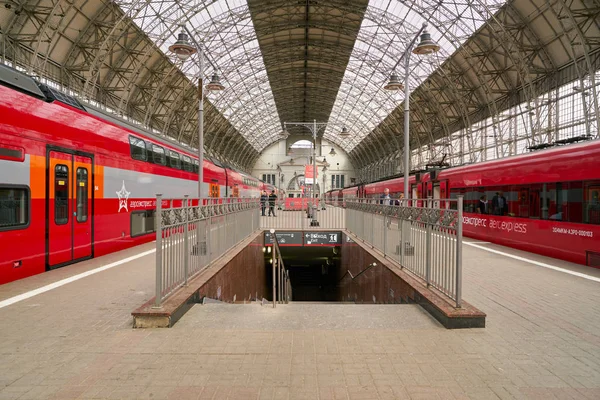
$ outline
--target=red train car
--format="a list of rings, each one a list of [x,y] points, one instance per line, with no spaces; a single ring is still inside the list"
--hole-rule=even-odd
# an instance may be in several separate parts
[[[102,116],[97,110],[87,109],[74,99],[37,82],[13,69],[0,65],[0,284],[36,274],[47,270],[133,246],[153,240],[155,196],[159,191],[166,197],[197,196],[198,160],[192,152],[181,147],[158,140],[140,130],[119,125],[109,116]],[[228,197],[230,188],[244,183],[233,171],[204,159],[203,195]],[[242,194],[252,198],[258,196],[258,187],[249,185]]]
[[[419,174],[418,181],[416,176],[411,176],[412,198],[456,198],[459,193],[464,196],[464,210],[463,231],[465,236],[590,266],[600,267],[600,169],[597,164],[600,159],[600,141],[577,144],[491,161]],[[402,192],[403,178],[366,185],[367,197],[374,197],[383,193],[384,187],[389,187],[392,193]],[[503,193],[505,205],[502,209],[491,206],[497,193]],[[486,196],[488,205],[483,214],[478,210],[479,198]]]
[[[449,189],[451,197],[464,194],[464,233],[468,236],[582,264],[600,267],[600,262],[594,260],[600,256],[600,171],[597,164],[600,159],[600,140],[588,143],[576,144],[514,157],[440,171],[435,180],[427,179],[427,195],[435,195],[436,190],[443,194]],[[488,214],[477,213],[477,207],[480,197],[486,195],[488,203]],[[501,210],[492,206],[496,193],[502,193],[507,205]]]

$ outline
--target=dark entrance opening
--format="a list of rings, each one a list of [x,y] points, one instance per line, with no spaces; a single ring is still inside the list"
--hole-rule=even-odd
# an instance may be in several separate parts
[[[289,272],[293,288],[292,297],[292,301],[307,301],[330,302],[339,301],[338,284],[339,280],[343,274],[341,271],[341,254],[340,247],[332,247],[328,246],[320,247],[287,247],[281,246],[281,253],[285,267]],[[268,256],[265,261],[270,265],[270,257]],[[272,283],[270,277],[268,282]]]

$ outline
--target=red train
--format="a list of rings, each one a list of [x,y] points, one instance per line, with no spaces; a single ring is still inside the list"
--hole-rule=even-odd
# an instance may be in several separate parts
[[[0,65],[0,284],[15,280],[78,261],[106,254],[153,240],[155,196],[158,191],[166,197],[197,196],[198,160],[190,150],[155,138],[151,135],[81,104],[76,100],[13,69]],[[203,194],[213,197],[258,197],[261,190],[271,190],[275,188],[236,170],[205,157]]]
[[[600,140],[549,149],[512,157],[469,165],[414,174],[409,177],[412,198],[455,198],[459,194],[464,195],[464,209],[463,230],[465,236],[594,267],[600,267],[600,167]],[[385,188],[389,188],[392,197],[396,198],[403,190],[404,178],[397,178],[326,193],[329,201],[360,197],[380,197]],[[490,206],[497,192],[502,192],[507,204],[503,210],[495,210]],[[478,211],[479,198],[487,195],[489,213],[483,214]]]

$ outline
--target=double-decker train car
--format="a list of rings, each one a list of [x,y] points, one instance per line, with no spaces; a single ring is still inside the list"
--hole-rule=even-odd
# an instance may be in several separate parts
[[[249,197],[253,198],[260,197],[260,193],[262,186],[262,182],[255,178],[243,172],[235,171],[231,169],[227,169],[228,173],[227,175],[230,182],[229,191],[228,189],[227,197],[232,197],[236,198],[243,197]],[[214,198],[219,196],[210,196]]]
[[[432,171],[411,176],[412,198],[455,198],[461,193],[464,197],[463,231],[465,236],[590,266],[600,267],[600,169],[597,164],[600,159],[600,140],[565,146],[476,164]],[[378,197],[387,186],[395,199],[403,190],[403,178],[365,185],[367,197]],[[477,209],[481,196],[487,203],[483,213]],[[505,203],[503,208],[493,206],[499,203]]]
[[[78,101],[11,68],[0,65],[0,284],[36,274],[47,270],[134,246],[153,239],[156,194],[160,192],[166,198],[197,197],[199,160],[189,149],[157,139],[151,134],[130,126]],[[203,164],[204,177],[202,185],[203,196],[224,197],[258,197],[260,188],[256,179],[217,164],[206,157]]]

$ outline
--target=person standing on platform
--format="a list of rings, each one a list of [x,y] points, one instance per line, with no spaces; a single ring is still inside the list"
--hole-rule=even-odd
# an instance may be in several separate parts
[[[384,190],[384,194],[381,195],[380,199],[380,204],[386,205],[390,205],[391,203],[390,191],[389,188],[385,188]]]
[[[404,200],[404,193],[400,193],[398,199],[395,200],[395,205],[398,206],[402,205],[402,200]]]
[[[275,208],[274,210],[276,199],[277,201],[277,194],[276,196],[274,189],[269,196],[268,198],[269,202],[269,209],[268,216],[271,216],[271,214],[276,217],[275,212]]]
[[[263,191],[262,190],[260,199],[261,211],[261,215],[264,216],[265,216],[266,206],[268,199],[266,192],[267,191]]]

